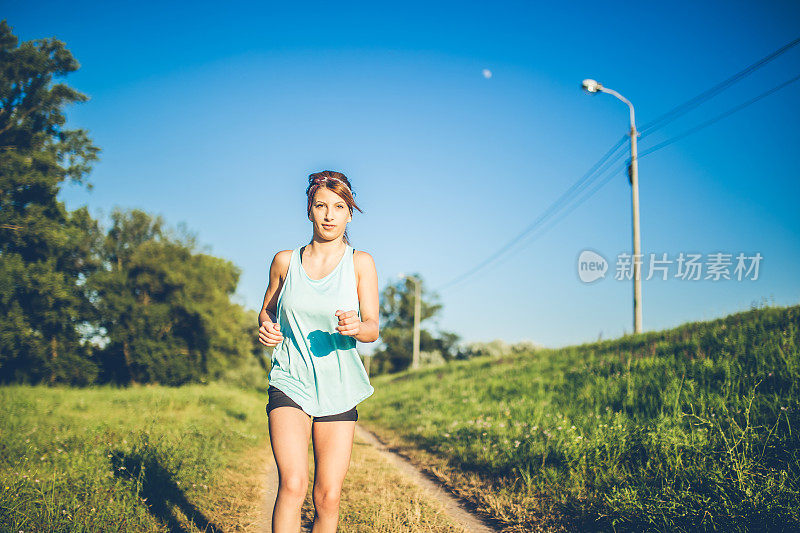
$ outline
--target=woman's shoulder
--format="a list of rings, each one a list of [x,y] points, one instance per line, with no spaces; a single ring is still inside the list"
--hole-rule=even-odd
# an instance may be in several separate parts
[[[290,250],[282,250],[277,252],[274,257],[272,261],[272,268],[278,271],[283,278],[288,269],[293,250],[289,249]]]
[[[358,250],[354,248],[354,259],[359,260],[372,260],[372,256],[367,252],[364,250]]]
[[[368,252],[361,250],[354,250],[353,260],[355,267],[357,271],[364,271],[367,269],[375,270],[375,263],[373,258]]]
[[[274,261],[281,262],[287,262],[291,256],[294,250],[290,249],[284,249],[286,250],[281,250],[276,253],[274,257]]]

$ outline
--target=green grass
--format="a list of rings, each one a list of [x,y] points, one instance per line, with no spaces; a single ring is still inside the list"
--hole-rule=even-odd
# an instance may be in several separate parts
[[[3,531],[213,531],[231,527],[232,522],[213,510],[220,499],[219,474],[238,456],[263,442],[264,420],[263,405],[255,400],[253,393],[217,385],[172,388],[155,386],[124,389],[101,387],[83,389],[13,386],[0,388],[0,523]]]
[[[256,363],[228,374],[222,383],[173,387],[156,386],[125,388],[97,387],[82,389],[40,386],[0,386],[0,532],[159,532],[263,531],[271,521],[272,501],[263,494],[271,477],[265,473],[272,454],[268,438],[266,372]],[[432,499],[367,444],[357,439],[344,486],[340,512],[339,530],[354,532],[414,532],[461,533],[463,529],[453,524],[439,503]],[[303,507],[304,522],[309,525],[314,515],[312,496],[314,470],[313,451],[309,445],[309,489]]]
[[[429,470],[506,525],[506,531],[531,531],[556,524],[570,530],[637,531],[800,531],[800,307],[759,309],[704,323],[686,324],[678,328],[567,348],[478,359],[426,370],[372,378],[377,393],[359,406],[360,422],[399,436],[437,464]],[[247,529],[258,509],[258,470],[253,466],[267,454],[265,392],[256,385],[264,374],[250,369],[237,378],[248,391],[225,384],[119,389],[104,387],[77,389],[21,386],[0,387],[0,529],[4,531],[205,531]],[[341,530],[360,530],[364,512],[380,512],[387,531],[399,523],[415,523],[409,530],[428,530],[427,517],[411,514],[393,484],[366,484],[376,467],[357,454],[346,499],[355,505],[342,511]],[[377,495],[399,504],[388,515],[380,506],[373,511],[361,500]],[[447,531],[446,520],[435,527]]]
[[[491,507],[518,531],[533,530],[533,519],[511,509],[522,506],[539,506],[539,511],[558,514],[561,523],[584,530],[675,531],[720,530],[729,531],[800,530],[800,307],[758,309],[703,323],[689,323],[673,329],[566,348],[478,359],[426,370],[372,378],[377,393],[358,409],[365,423],[386,430],[445,462],[450,471],[476,473],[491,491]],[[489,496],[473,490],[475,499],[486,507]]]

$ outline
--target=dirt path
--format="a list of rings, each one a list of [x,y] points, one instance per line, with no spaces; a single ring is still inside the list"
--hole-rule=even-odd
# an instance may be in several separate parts
[[[471,513],[454,497],[450,493],[443,489],[441,485],[422,473],[406,458],[391,450],[380,441],[377,436],[365,428],[356,424],[356,434],[376,449],[410,479],[429,493],[431,498],[435,499],[443,505],[448,515],[453,522],[471,532],[480,533],[496,533],[497,530],[485,524],[477,517]]]
[[[410,480],[421,488],[443,506],[449,518],[456,524],[471,532],[480,533],[496,533],[497,530],[487,525],[461,505],[458,500],[442,488],[440,484],[432,480],[421,472],[409,461],[386,446],[371,432],[357,423],[356,428],[356,438],[365,442],[377,450],[386,460],[392,464]],[[256,531],[267,533],[271,531],[271,518],[277,493],[278,483],[278,473],[271,450],[267,441],[268,453],[263,463],[261,475],[264,482],[261,515],[256,525]],[[304,527],[300,530],[305,533],[310,531]]]

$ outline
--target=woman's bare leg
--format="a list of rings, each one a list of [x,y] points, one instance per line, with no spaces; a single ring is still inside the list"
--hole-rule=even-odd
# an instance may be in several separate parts
[[[311,432],[312,419],[302,410],[289,406],[281,406],[271,410],[269,414],[269,428],[271,444],[279,475],[279,487],[272,518],[272,533],[298,533],[300,529],[301,508],[308,488],[308,445]]]
[[[315,470],[313,490],[313,500],[315,507],[315,515],[312,533],[335,533],[339,516],[339,503],[344,479],[350,462],[356,421],[328,421],[326,422],[314,422],[312,431],[315,462]]]

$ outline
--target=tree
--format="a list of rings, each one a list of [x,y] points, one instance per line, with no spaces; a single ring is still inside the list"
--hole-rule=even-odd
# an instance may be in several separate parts
[[[79,66],[62,42],[52,38],[19,43],[5,20],[0,23],[0,382],[91,384],[95,381],[181,383],[218,377],[223,371],[262,350],[247,317],[253,313],[230,301],[241,272],[231,262],[198,252],[194,235],[175,235],[161,220],[142,211],[115,211],[106,235],[85,207],[69,213],[56,197],[64,180],[92,187],[85,179],[99,153],[84,130],[67,130],[62,108],[71,103],[87,101],[88,97],[52,79],[77,70]]]
[[[413,340],[415,285],[412,279],[404,278],[386,286],[382,292],[380,299],[381,304],[380,308],[381,326],[380,347],[373,353],[370,371],[377,374],[404,370],[410,366],[413,352]],[[458,337],[455,333],[438,332],[438,336],[424,328],[425,321],[434,318],[442,308],[441,304],[435,301],[438,296],[429,294],[426,290],[424,282],[419,275],[413,275],[421,282],[420,352],[438,352],[444,360],[450,360],[456,355]],[[432,361],[438,359],[431,356]]]
[[[0,381],[57,382],[90,383],[98,371],[89,348],[81,340],[80,327],[90,303],[80,282],[98,266],[89,252],[97,235],[95,224],[85,209],[69,213],[57,198],[62,182],[70,180],[81,185],[99,151],[82,129],[66,130],[63,108],[71,103],[87,101],[88,97],[62,83],[53,84],[53,79],[77,70],[80,66],[60,40],[41,39],[20,43],[4,19],[0,24],[0,288]]]
[[[106,344],[100,353],[103,381],[130,383],[154,382],[175,385],[217,377],[225,370],[256,354],[257,340],[244,309],[229,300],[239,282],[240,270],[228,261],[196,251],[196,238],[184,231],[182,235],[166,228],[161,217],[154,217],[140,210],[123,211],[116,208],[111,214],[112,224],[99,251],[104,267],[88,279],[86,285],[92,291],[100,327],[105,335]]]

